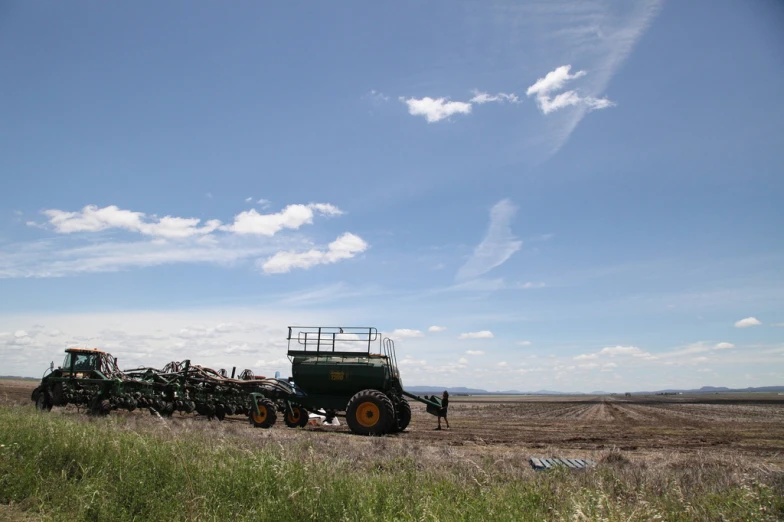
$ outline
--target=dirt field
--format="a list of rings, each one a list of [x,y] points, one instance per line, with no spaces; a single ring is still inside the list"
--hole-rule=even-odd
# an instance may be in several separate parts
[[[424,447],[451,448],[463,454],[491,455],[512,452],[535,456],[592,457],[614,447],[629,455],[652,456],[665,452],[670,455],[707,454],[729,454],[782,469],[784,465],[784,395],[726,393],[667,396],[518,396],[496,397],[491,396],[453,397],[450,402],[449,416],[451,428],[435,432],[436,418],[426,413],[423,404],[412,402],[413,418],[407,432],[389,437],[417,443]],[[272,437],[280,441],[293,437],[342,437],[350,434],[347,427],[307,427],[308,435],[289,429],[280,421],[272,430],[253,430],[244,418],[236,417],[221,424],[200,417],[175,415],[171,421],[189,429],[220,430],[251,439]],[[30,393],[37,383],[33,381],[0,380],[0,401],[31,404]],[[150,417],[145,411],[131,413],[113,411],[112,415],[127,416],[131,422],[143,425]],[[54,410],[53,414],[84,415],[72,407]]]

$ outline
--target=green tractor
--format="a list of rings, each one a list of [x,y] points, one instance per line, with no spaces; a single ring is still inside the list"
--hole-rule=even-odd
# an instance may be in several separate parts
[[[269,383],[260,391],[251,394],[252,408],[248,418],[255,427],[268,428],[275,424],[278,412],[282,413],[288,427],[303,426],[308,422],[308,411],[324,410],[328,422],[341,413],[352,432],[365,435],[381,435],[405,430],[411,419],[411,409],[406,397],[425,403],[429,413],[437,415],[441,403],[436,397],[424,398],[404,391],[399,373],[393,341],[380,335],[375,327],[288,327],[288,356],[292,364],[292,376],[288,381],[278,380]]]
[[[38,410],[49,411],[54,406],[64,406],[68,404],[74,404],[88,407],[91,413],[106,414],[111,408],[108,398],[119,385],[120,381],[117,377],[121,373],[117,367],[116,360],[109,354],[100,350],[87,348],[68,348],[62,367],[55,368],[53,363],[39,385],[32,393],[31,397]]]

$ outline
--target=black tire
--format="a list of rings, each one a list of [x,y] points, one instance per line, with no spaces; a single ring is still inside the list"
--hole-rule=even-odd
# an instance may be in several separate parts
[[[309,413],[307,410],[303,409],[302,411],[303,413],[300,420],[300,427],[304,428],[308,425],[309,419]]]
[[[222,404],[218,404],[215,409],[215,416],[219,421],[223,421],[225,419],[226,413],[226,409],[224,405]]]
[[[38,395],[36,402],[36,409],[40,411],[51,411],[53,405],[52,401],[47,392],[41,391]]]
[[[108,415],[111,409],[111,403],[107,400],[102,400],[99,396],[95,396],[90,402],[90,407],[89,414],[96,416],[104,416]]]
[[[290,412],[287,407],[284,413],[284,423],[290,428],[304,427],[307,423],[308,418],[308,413],[305,409],[295,405],[291,405]]]
[[[346,421],[353,433],[364,435],[381,435],[389,432],[395,417],[394,407],[390,399],[383,393],[377,390],[368,389],[359,392],[350,399],[346,411]]]
[[[275,404],[270,399],[262,399],[258,401],[259,415],[256,415],[252,407],[249,416],[249,422],[256,428],[263,428],[265,429],[270,428],[276,423],[277,416]]]
[[[65,384],[61,382],[58,382],[53,385],[52,390],[52,403],[57,406],[63,406],[67,404],[67,400],[65,396],[66,389]]]
[[[412,413],[409,403],[405,399],[401,399],[399,403],[396,406],[396,410],[397,430],[402,432],[406,429],[410,422]]]

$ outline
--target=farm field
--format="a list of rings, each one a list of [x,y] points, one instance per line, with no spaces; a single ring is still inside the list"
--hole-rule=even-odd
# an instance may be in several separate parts
[[[220,422],[177,414],[164,421],[144,411],[114,412],[106,419],[91,418],[71,407],[54,409],[50,414],[35,413],[29,398],[36,381],[0,380],[0,421],[19,418],[19,435],[26,429],[63,430],[65,440],[71,430],[85,430],[79,437],[160,440],[163,447],[175,440],[180,451],[207,455],[201,465],[207,466],[214,451],[224,456],[257,452],[270,458],[286,458],[301,466],[319,465],[369,488],[403,487],[407,480],[423,490],[412,498],[406,493],[410,504],[398,518],[450,519],[483,519],[490,509],[500,508],[498,519],[523,520],[529,516],[511,516],[527,505],[532,520],[569,519],[647,520],[658,514],[665,520],[714,520],[719,519],[778,520],[784,513],[784,397],[773,394],[737,394],[658,396],[487,396],[453,397],[450,402],[450,428],[435,432],[436,419],[424,412],[424,405],[412,402],[413,418],[405,433],[376,438],[353,436],[346,426],[288,429],[281,421],[269,430],[253,429],[244,418],[236,417]],[[534,472],[527,463],[529,457],[589,458],[599,463],[593,471],[567,473]],[[40,507],[32,509],[33,500],[8,494],[0,477],[0,503],[12,505],[0,510],[0,521],[9,508],[18,516],[43,515],[56,519],[69,519]],[[383,517],[390,505],[369,505],[336,515],[337,519],[363,519],[361,515]],[[183,519],[221,519],[225,513],[205,506],[198,516],[180,514]],[[453,486],[448,505],[436,508],[428,503],[443,492]],[[311,483],[307,477],[298,475],[289,495]],[[322,475],[311,484],[321,490],[331,487]],[[238,513],[247,508],[242,500],[234,499]],[[486,493],[487,499],[473,499],[478,490]],[[534,496],[521,500],[515,496],[521,491]],[[686,502],[693,512],[681,511]],[[301,518],[320,518],[312,513]]]
[[[412,421],[405,433],[389,436],[419,443],[467,449],[472,452],[489,453],[525,449],[533,454],[548,453],[594,455],[614,447],[625,452],[642,455],[664,451],[680,453],[732,453],[750,458],[767,459],[784,463],[784,395],[758,393],[725,393],[667,396],[648,395],[618,396],[455,396],[450,399],[450,429],[435,431],[436,419],[425,412],[424,404],[412,401]],[[0,399],[29,405],[31,391],[37,385],[36,381],[0,379]],[[244,417],[229,417],[224,422],[236,432],[240,425],[246,437],[268,436],[262,430],[252,430]],[[171,423],[192,426],[216,424],[201,417],[175,414]],[[305,431],[331,433],[339,436],[351,434],[344,422],[341,427],[308,427]],[[272,429],[275,436],[286,437],[287,427],[281,421]],[[74,407],[55,409],[53,414],[80,415]],[[112,412],[114,416],[147,417],[146,412]]]

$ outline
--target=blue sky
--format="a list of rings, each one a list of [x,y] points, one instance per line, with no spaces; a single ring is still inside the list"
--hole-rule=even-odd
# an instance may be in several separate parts
[[[590,2],[451,2],[299,6],[178,2],[121,5],[92,2],[10,2],[0,7],[0,347],[2,374],[37,375],[70,344],[103,347],[120,357],[121,366],[158,365],[188,357],[204,365],[250,367],[257,373],[287,372],[284,329],[288,324],[374,325],[396,339],[405,383],[527,390],[614,391],[719,385],[738,387],[784,384],[784,180],[784,32],[784,6],[776,2]]]

